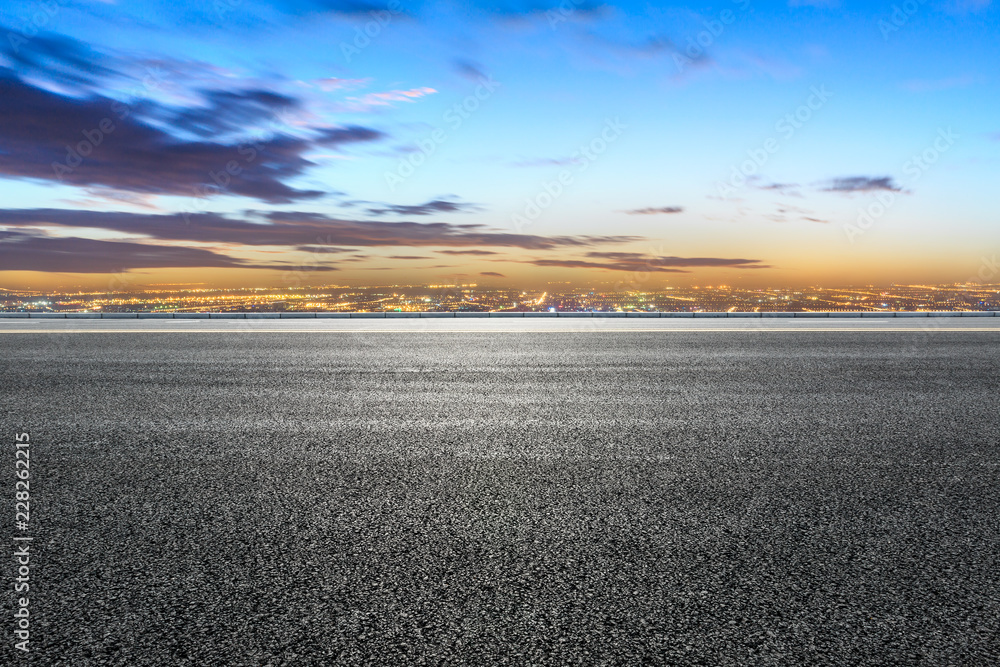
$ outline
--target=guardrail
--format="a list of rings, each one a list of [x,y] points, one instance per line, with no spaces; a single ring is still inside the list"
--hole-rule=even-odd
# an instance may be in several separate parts
[[[0,318],[54,319],[306,319],[428,318],[503,318],[514,317],[533,318],[537,317],[560,318],[602,317],[631,318],[859,318],[968,317],[997,317],[1000,311],[941,311],[925,312],[903,311],[843,312],[674,312],[670,311],[592,312],[517,312],[511,311],[477,312],[387,312],[175,312],[105,313],[81,312],[58,313],[52,312],[0,312]]]

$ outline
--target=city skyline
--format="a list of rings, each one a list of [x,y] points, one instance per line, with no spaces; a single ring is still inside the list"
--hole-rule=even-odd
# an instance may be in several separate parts
[[[441,3],[223,0],[198,9],[158,0],[119,4],[65,0],[33,9],[0,8],[0,198],[0,285],[11,290],[107,290],[159,283],[201,283],[209,287],[471,283],[531,291],[559,281],[579,287],[603,282],[645,291],[725,284],[742,290],[850,285],[993,283],[1000,279],[993,185],[1000,174],[1000,123],[995,119],[998,6],[983,0],[878,5],[844,2],[755,3],[743,0],[704,5],[563,2]]]

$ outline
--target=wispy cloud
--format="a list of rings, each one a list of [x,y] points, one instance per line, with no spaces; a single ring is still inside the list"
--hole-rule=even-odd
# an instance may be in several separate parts
[[[310,246],[361,247],[380,246],[461,248],[478,250],[483,247],[507,247],[540,250],[567,248],[584,248],[643,240],[634,236],[556,236],[548,237],[489,230],[479,224],[466,224],[366,221],[333,218],[319,213],[296,211],[247,212],[247,220],[216,213],[178,214],[155,214],[85,211],[66,209],[0,209],[0,226],[27,228],[55,225],[70,228],[93,228],[146,236],[162,240],[236,244],[251,246]]]
[[[112,273],[137,269],[172,268],[214,268],[289,269],[289,263],[256,264],[205,249],[134,242],[114,241],[69,237],[50,237],[33,233],[0,230],[0,265],[5,270],[34,271],[68,273]],[[337,267],[317,265],[309,268],[318,271],[334,271]]]
[[[879,177],[858,176],[852,177],[835,178],[827,182],[822,191],[844,193],[879,191],[879,190],[886,191],[901,192],[902,188],[896,184],[892,177],[885,176]]]
[[[524,263],[547,267],[598,269],[617,271],[671,273],[691,273],[690,269],[707,267],[716,268],[755,269],[772,268],[756,259],[741,259],[697,257],[693,258],[675,257],[657,257],[629,252],[588,252],[586,260],[564,259],[539,259],[523,260]]]
[[[386,204],[368,208],[367,212],[372,215],[379,216],[388,214],[424,216],[439,213],[471,212],[480,209],[474,204],[437,199],[418,205],[392,205]]]
[[[626,211],[627,214],[634,215],[644,215],[667,214],[675,214],[683,212],[684,208],[680,206],[666,206],[662,207],[649,207],[630,210]]]

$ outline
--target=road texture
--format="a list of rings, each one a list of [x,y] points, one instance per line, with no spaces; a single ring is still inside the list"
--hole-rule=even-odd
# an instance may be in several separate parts
[[[5,643],[3,664],[130,665],[427,664],[988,665],[1000,662],[1000,327],[976,322],[915,323],[705,322],[501,323],[299,323],[13,322],[0,327],[5,463],[13,470],[13,432],[31,433],[32,640],[27,660]],[[12,637],[10,585],[5,581],[4,637]],[[4,496],[13,505],[13,476],[4,475]],[[12,580],[15,561],[7,556],[3,570]]]

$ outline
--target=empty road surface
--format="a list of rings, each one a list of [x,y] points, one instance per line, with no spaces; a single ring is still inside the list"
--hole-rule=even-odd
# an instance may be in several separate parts
[[[936,320],[736,321],[632,320],[0,321],[0,368],[8,555],[4,559],[4,664],[133,665],[425,664],[986,665],[1000,662],[1000,327],[989,319]],[[26,659],[13,649],[14,537],[31,535],[31,651]],[[31,510],[28,531],[14,529],[15,432],[30,432]]]

